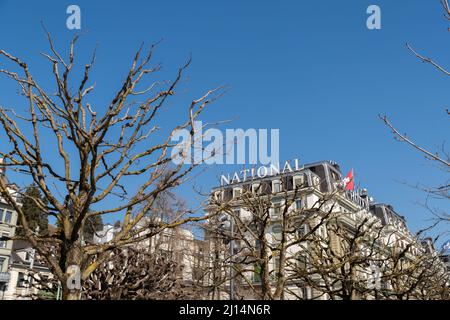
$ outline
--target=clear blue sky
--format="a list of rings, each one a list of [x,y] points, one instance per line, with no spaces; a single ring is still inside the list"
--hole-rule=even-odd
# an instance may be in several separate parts
[[[395,125],[432,150],[449,137],[448,118],[443,114],[450,100],[449,79],[429,66],[419,62],[404,46],[407,41],[424,53],[449,66],[450,36],[438,0],[304,1],[139,1],[114,2],[94,1],[37,1],[21,2],[0,0],[0,47],[16,54],[28,62],[43,83],[49,83],[46,74],[48,65],[38,52],[47,51],[47,44],[40,23],[41,19],[52,33],[59,48],[64,48],[75,32],[65,28],[68,4],[78,4],[82,11],[82,37],[78,47],[79,59],[86,61],[93,48],[98,44],[97,62],[95,70],[97,108],[102,108],[117,88],[133,53],[142,41],[149,43],[165,38],[155,58],[164,65],[163,75],[169,77],[191,52],[194,59],[175,103],[187,103],[207,90],[222,84],[230,86],[226,95],[219,100],[205,116],[204,120],[235,119],[230,126],[240,128],[280,128],[282,160],[299,157],[303,163],[329,159],[339,162],[344,173],[354,167],[356,183],[366,187],[376,200],[393,204],[399,213],[405,215],[412,230],[416,230],[428,223],[429,214],[417,203],[424,202],[425,196],[401,183],[436,185],[446,179],[445,174],[435,169],[421,156],[406,146],[395,141],[376,115],[387,113]],[[380,5],[382,12],[382,30],[371,31],[366,28],[366,8],[371,4]],[[205,191],[217,185],[216,174],[231,171],[232,167],[212,167],[195,181]],[[9,84],[0,79],[0,104],[9,106],[23,103]],[[195,203],[191,184],[180,189],[180,194]],[[170,113],[171,119],[182,119],[185,114]],[[448,203],[442,203],[440,207],[448,211]]]

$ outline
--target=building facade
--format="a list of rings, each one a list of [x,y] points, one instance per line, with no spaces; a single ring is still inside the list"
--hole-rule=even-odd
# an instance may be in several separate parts
[[[210,218],[205,228],[211,274],[209,278],[210,299],[326,299],[376,299],[404,295],[408,295],[408,288],[418,284],[408,282],[408,273],[417,270],[419,262],[424,265],[425,248],[408,230],[405,219],[389,205],[374,202],[365,189],[355,191],[346,189],[339,166],[332,161],[323,161],[302,166],[285,164],[283,168],[272,166],[262,170],[254,170],[257,174],[240,179],[235,173],[225,184],[212,190],[210,203],[206,211]]]
[[[182,227],[166,228],[149,238],[132,245],[137,248],[163,256],[181,266],[180,278],[184,281],[186,285],[191,285],[199,283],[203,280],[203,269],[204,261],[203,254],[205,244],[203,240],[196,238],[193,231]],[[141,228],[148,223],[147,219],[142,219],[136,228]],[[142,236],[143,233],[138,236]]]
[[[42,299],[55,299],[55,297],[50,293],[52,284],[53,275],[50,270],[32,247],[27,241],[19,240],[15,240],[13,243],[11,258],[9,269],[10,279],[4,297],[7,300],[19,300]]]
[[[0,299],[3,299],[9,283],[11,275],[10,276],[9,268],[11,260],[13,241],[7,239],[15,235],[17,220],[17,213],[0,195]],[[9,184],[8,190],[10,194],[15,195],[17,191],[17,187],[13,184]],[[4,174],[4,169],[0,169],[0,178],[7,180]]]
[[[135,227],[136,230],[145,230],[135,235],[144,239],[128,245],[123,250],[130,246],[143,252],[153,253],[177,263],[180,267],[180,273],[178,276],[183,280],[186,285],[191,285],[203,281],[203,268],[204,260],[203,255],[205,242],[195,237],[194,232],[188,229],[180,227],[172,228],[167,228],[160,231],[148,238],[145,237],[147,233],[151,232],[148,226],[153,220],[148,218],[143,218]],[[97,244],[104,244],[112,241],[115,235],[121,231],[120,227],[107,224],[94,235],[93,241]]]

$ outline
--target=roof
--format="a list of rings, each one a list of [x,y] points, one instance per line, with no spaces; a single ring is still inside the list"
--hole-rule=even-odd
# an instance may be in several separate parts
[[[401,220],[406,223],[406,218],[396,212],[392,205],[384,203],[377,202],[375,203],[370,203],[371,207],[384,207],[389,209],[389,211],[388,213],[393,215],[397,218]],[[384,217],[379,215],[379,212],[375,211],[374,213],[382,219],[384,219]]]
[[[14,240],[13,243],[11,257],[11,263],[17,265],[29,265],[31,261],[27,261],[22,258],[18,253],[25,251],[30,251],[32,248],[31,244],[28,241],[24,240]],[[34,266],[37,268],[47,268],[43,262],[43,260],[38,257],[36,258],[34,262]]]
[[[12,250],[15,251],[20,251],[25,249],[29,249],[32,248],[32,247],[28,241],[24,240],[14,240],[13,243]]]

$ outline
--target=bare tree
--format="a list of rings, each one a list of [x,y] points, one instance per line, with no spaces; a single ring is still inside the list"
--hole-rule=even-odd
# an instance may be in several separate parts
[[[339,188],[329,193],[318,193],[313,203],[304,200],[315,193],[313,189],[281,187],[280,192],[273,193],[268,184],[263,181],[242,186],[242,192],[229,200],[213,193],[210,204],[218,214],[205,225],[210,240],[210,248],[213,258],[210,265],[213,270],[211,282],[215,297],[219,299],[230,296],[226,293],[232,285],[234,294],[233,299],[323,299],[344,300],[367,299],[448,299],[449,275],[435,249],[426,252],[418,235],[411,235],[405,228],[385,222],[366,206],[362,207],[349,203],[345,191]],[[232,221],[231,225],[223,223]]]
[[[211,251],[215,252],[215,264],[220,265],[221,269],[212,282],[215,288],[221,288],[233,279],[234,283],[235,299],[239,299],[251,297],[261,299],[284,299],[287,293],[293,298],[296,294],[289,289],[304,280],[297,274],[307,271],[302,266],[313,236],[319,232],[334,212],[334,207],[330,200],[335,194],[325,195],[308,206],[302,202],[299,189],[306,186],[298,186],[292,190],[283,186],[288,184],[287,179],[282,179],[281,187],[283,191],[273,195],[266,182],[258,183],[256,189],[248,185],[243,187],[242,193],[236,198],[227,201],[220,197],[212,197],[211,205],[214,212],[218,212],[229,217],[232,222],[232,233],[229,226],[224,230],[220,225],[221,216],[216,216],[204,226],[211,239],[220,239],[211,243]],[[234,252],[227,249],[233,240]],[[306,298],[301,296],[297,294],[297,298]]]
[[[436,251],[419,250],[412,253],[415,247],[416,243],[411,243],[402,248],[395,246],[389,252],[390,254],[385,256],[380,265],[383,271],[381,279],[386,285],[383,289],[376,292],[380,298],[402,300],[448,300],[450,291],[449,274]]]
[[[182,265],[178,262],[173,260],[168,257],[160,255],[156,252],[153,253],[130,247],[113,250],[112,257],[109,261],[104,263],[91,274],[84,285],[84,294],[88,299],[107,300],[128,299],[133,300],[152,299],[150,300],[169,299],[191,299],[198,298],[199,294],[192,290],[192,287],[187,287],[181,276],[182,270]]]
[[[43,195],[45,200],[33,198],[37,206],[48,216],[56,219],[60,228],[55,235],[44,237],[34,233],[14,196],[7,190],[8,182],[5,177],[0,177],[0,194],[17,212],[26,238],[46,261],[63,286],[63,299],[80,299],[81,288],[69,288],[70,266],[76,266],[81,272],[82,282],[89,278],[90,274],[107,261],[113,249],[154,236],[154,232],[144,232],[150,226],[138,224],[152,208],[161,193],[176,187],[186,180],[197,164],[173,164],[173,143],[171,139],[179,129],[188,129],[193,137],[197,130],[193,123],[211,102],[220,94],[221,88],[211,90],[197,99],[190,101],[186,108],[179,108],[171,112],[186,113],[186,122],[172,125],[168,132],[160,130],[160,114],[175,91],[190,60],[179,69],[172,81],[147,80],[159,71],[160,65],[150,66],[155,44],[145,54],[143,45],[135,54],[125,78],[107,106],[95,108],[87,101],[95,89],[89,75],[95,61],[95,51],[90,62],[86,64],[79,84],[74,79],[76,37],[71,41],[67,60],[55,49],[52,38],[47,33],[51,53],[42,55],[50,62],[55,89],[45,90],[34,77],[28,64],[4,50],[0,50],[0,55],[17,67],[17,70],[1,69],[1,73],[16,83],[28,106],[23,116],[13,108],[0,107],[0,122],[5,138],[0,151],[0,158],[4,158],[1,167],[31,178]],[[111,241],[100,245],[84,243],[81,234],[86,221],[94,216],[115,215],[119,218],[123,217],[122,228]],[[159,231],[202,219],[186,212],[168,220],[154,221],[153,228]],[[50,145],[55,152],[50,155],[47,150]],[[143,181],[136,186],[135,181]]]
[[[392,132],[396,140],[407,144],[423,155],[426,159],[430,161],[440,170],[446,174],[448,174],[450,170],[450,155],[445,147],[445,143],[443,143],[439,150],[433,151],[428,148],[421,145],[412,138],[405,134],[401,133],[399,129],[394,126],[386,115],[380,115],[379,117]],[[439,199],[450,200],[450,183],[447,177],[446,179],[441,185],[433,187],[428,187],[420,185],[416,186],[427,193],[431,199]],[[408,50],[423,63],[429,64],[446,76],[450,76],[450,72],[439,63],[432,59],[421,54],[417,51],[408,43],[406,45]],[[438,219],[438,221],[450,222],[450,214],[445,210],[443,210],[432,208],[426,202],[426,206]],[[450,12],[448,0],[440,0],[444,11],[444,15],[447,20],[450,20]],[[445,116],[450,115],[448,108],[445,112]]]

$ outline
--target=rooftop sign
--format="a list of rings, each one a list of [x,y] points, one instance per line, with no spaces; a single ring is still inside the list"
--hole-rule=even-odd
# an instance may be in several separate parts
[[[246,169],[239,171],[234,172],[231,174],[226,174],[221,175],[220,180],[221,186],[224,186],[238,183],[245,182],[249,180],[260,179],[270,176],[274,176],[287,173],[290,173],[301,170],[303,167],[299,167],[299,162],[298,158],[293,160],[293,165],[291,165],[290,161],[286,161],[282,167],[281,167],[279,163],[275,164],[271,164],[267,166],[261,166],[257,168]]]

